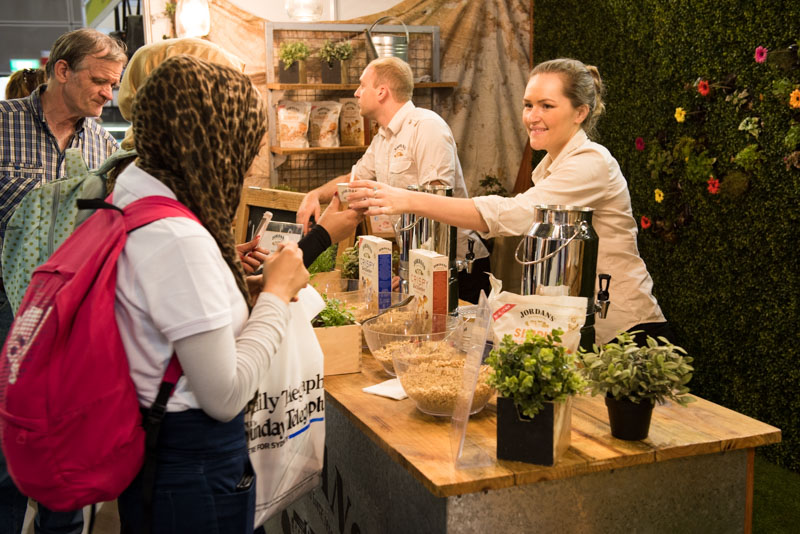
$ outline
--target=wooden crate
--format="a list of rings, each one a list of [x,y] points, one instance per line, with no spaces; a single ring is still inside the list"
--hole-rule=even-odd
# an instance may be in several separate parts
[[[361,368],[362,336],[361,327],[358,323],[354,325],[319,328],[314,329],[324,355],[324,375],[326,376],[360,372]]]

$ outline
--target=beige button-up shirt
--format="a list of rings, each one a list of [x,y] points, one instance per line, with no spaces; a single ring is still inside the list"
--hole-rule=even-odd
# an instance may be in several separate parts
[[[597,318],[595,326],[597,342],[602,343],[610,342],[617,333],[641,323],[664,322],[665,318],[652,292],[653,282],[638,252],[637,239],[637,226],[633,216],[627,183],[616,160],[605,147],[590,141],[583,130],[579,130],[570,140],[554,161],[547,154],[532,173],[533,188],[512,198],[496,196],[474,197],[474,203],[489,227],[488,235],[523,235],[530,229],[535,205],[568,205],[594,208],[592,224],[599,238],[597,273],[606,273],[612,276],[609,290],[611,305],[606,319]]]
[[[396,187],[405,188],[410,185],[421,186],[437,180],[452,187],[454,197],[468,198],[467,192],[454,138],[448,125],[439,115],[428,109],[415,107],[409,100],[396,113],[386,128],[381,127],[365,153],[356,164],[354,170],[355,176],[360,179],[370,179]],[[474,231],[459,229],[458,235],[457,258],[463,259],[467,251],[467,241],[470,236],[475,242],[474,250],[476,259],[487,257],[488,252]]]

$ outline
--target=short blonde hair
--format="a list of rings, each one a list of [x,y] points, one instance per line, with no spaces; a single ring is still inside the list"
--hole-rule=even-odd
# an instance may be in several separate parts
[[[395,99],[400,102],[405,102],[411,100],[414,87],[413,74],[411,68],[408,63],[396,57],[384,57],[373,60],[368,64],[367,68],[372,68],[375,74],[375,86],[382,84],[388,86]]]

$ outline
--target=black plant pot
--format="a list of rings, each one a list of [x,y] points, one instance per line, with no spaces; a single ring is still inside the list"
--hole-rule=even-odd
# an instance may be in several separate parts
[[[554,465],[560,455],[569,447],[571,427],[571,398],[565,403],[545,403],[545,408],[532,419],[520,415],[512,399],[501,397],[497,397],[497,459],[517,461],[550,466]]]
[[[280,83],[297,83],[299,74],[298,73],[298,63],[294,62],[287,70],[282,60],[281,62],[280,60],[278,68],[278,75]]]
[[[608,410],[610,427],[612,436],[619,439],[632,441],[643,440],[648,436],[652,412],[654,404],[648,400],[644,400],[638,404],[626,399],[617,400],[610,396],[606,396],[605,402]]]
[[[300,79],[301,78],[300,71],[301,70],[299,61],[294,61],[290,67],[286,70],[283,61],[280,60],[278,70],[279,83],[305,83],[305,81]]]
[[[330,64],[322,59],[321,64],[321,75],[322,83],[328,83],[337,84],[341,83],[341,62],[337,60]]]

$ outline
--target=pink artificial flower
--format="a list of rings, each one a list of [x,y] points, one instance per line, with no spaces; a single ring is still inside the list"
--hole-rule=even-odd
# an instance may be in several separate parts
[[[652,223],[650,219],[646,216],[642,215],[640,219],[640,224],[642,229],[646,229],[650,227]]]
[[[764,46],[758,46],[755,50],[755,61],[758,63],[763,63],[767,60],[768,51]]]
[[[635,146],[638,151],[643,151],[645,148],[645,142],[643,138],[638,136],[635,140]]]

